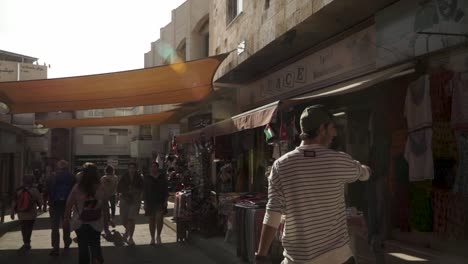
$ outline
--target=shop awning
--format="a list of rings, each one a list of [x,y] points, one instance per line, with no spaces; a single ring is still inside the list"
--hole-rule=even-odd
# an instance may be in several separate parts
[[[184,63],[173,64],[164,66],[121,72],[75,77],[52,79],[11,82],[0,82],[0,101],[8,105],[11,113],[51,112],[109,108],[181,103],[201,100],[210,94],[212,90],[212,79],[218,67],[228,54],[222,54],[216,56]]]
[[[211,125],[199,130],[179,135],[177,138],[177,143],[188,143],[194,140],[198,140],[203,133],[207,137],[214,137],[229,134],[248,129],[264,126],[269,123],[274,119],[279,108],[284,109],[294,105],[308,102],[312,102],[317,99],[332,96],[337,96],[365,89],[384,81],[414,72],[413,63],[408,63],[382,70],[354,79],[334,85],[316,89],[315,91],[296,98],[288,99],[279,101],[248,111],[241,114],[217,123]]]
[[[373,86],[384,81],[401,76],[413,73],[414,71],[414,63],[406,63],[396,66],[392,67],[372,73],[368,74],[364,76],[341,83],[317,89],[312,92],[295,98],[281,101],[283,106],[290,105],[298,104],[304,102],[310,101],[327,97],[336,96],[342,95],[359,91]]]
[[[193,140],[198,140],[203,133],[207,138],[213,137],[230,134],[244,130],[264,126],[272,121],[276,116],[277,111],[279,106],[279,101],[273,103],[251,110],[214,124],[208,126],[204,128],[177,136],[177,143],[189,143]]]
[[[137,125],[152,124],[159,124],[164,122],[173,116],[175,113],[173,110],[168,112],[164,112],[153,114],[136,115],[115,117],[94,118],[72,119],[58,119],[40,120],[36,120],[36,124],[41,125],[46,128],[69,128],[82,127],[123,126]]]

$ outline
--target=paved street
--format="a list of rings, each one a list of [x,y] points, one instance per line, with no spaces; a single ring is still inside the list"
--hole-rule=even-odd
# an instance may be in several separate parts
[[[205,255],[189,245],[185,244],[176,243],[176,239],[175,232],[166,226],[164,227],[162,238],[163,245],[159,246],[149,246],[150,237],[146,220],[141,211],[140,217],[138,218],[134,237],[136,246],[128,246],[123,243],[121,234],[123,234],[124,228],[118,225],[115,229],[112,241],[106,241],[103,237],[101,240],[105,262],[108,263],[215,263],[215,261],[211,260]],[[21,247],[22,243],[21,233],[18,228],[7,233],[0,238],[0,263],[42,263],[78,263],[78,257],[77,244],[73,243],[69,252],[62,252],[60,257],[53,258],[48,255],[51,248],[49,220],[47,213],[40,216],[36,221],[31,244],[33,250],[23,255],[19,255],[17,249]],[[77,236],[72,232],[72,238]]]

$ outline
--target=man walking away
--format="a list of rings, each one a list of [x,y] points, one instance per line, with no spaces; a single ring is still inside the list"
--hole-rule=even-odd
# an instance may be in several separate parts
[[[37,217],[37,205],[40,209],[42,205],[42,197],[37,188],[33,187],[34,179],[34,175],[25,175],[23,178],[23,185],[17,189],[13,198],[12,205],[13,210],[11,214],[11,218],[13,221],[15,217],[15,213],[18,214],[18,218],[20,223],[22,236],[24,245],[19,249],[19,252],[22,253],[31,249],[31,238],[35,220]]]
[[[354,160],[347,154],[328,149],[337,133],[331,115],[326,110],[319,106],[305,108],[300,119],[302,145],[275,161],[269,178],[268,201],[259,247],[256,257],[256,263],[267,263],[267,254],[281,220],[282,215],[286,215],[285,229],[282,240],[284,251],[284,257],[283,264],[299,263],[308,264],[331,264],[354,263],[353,255],[350,246],[346,220],[344,194],[345,184],[360,180],[368,180],[370,173],[370,168]]]
[[[104,205],[105,210],[104,215],[104,229],[107,239],[110,235],[109,224],[115,227],[114,221],[115,213],[116,194],[117,190],[118,178],[114,173],[115,172],[114,167],[108,165],[105,169],[105,175],[101,179],[101,184],[104,191],[106,202]],[[110,207],[109,205],[110,202]],[[110,208],[110,213],[109,211]]]
[[[149,219],[149,227],[150,231],[151,239],[150,245],[158,244],[159,246],[161,243],[161,234],[163,227],[163,219],[168,205],[167,201],[169,194],[168,189],[168,185],[166,177],[163,172],[159,169],[159,165],[157,162],[153,162],[151,168],[150,175],[146,175],[144,179],[144,204],[145,214]],[[156,226],[157,228],[157,236],[155,241]]]
[[[47,184],[47,190],[49,198],[49,209],[51,221],[51,226],[52,230],[51,237],[53,250],[50,253],[51,256],[59,256],[60,240],[60,235],[59,230],[64,217],[66,201],[75,183],[75,178],[68,169],[68,162],[64,160],[60,160],[57,164],[57,170],[50,178]],[[64,249],[68,250],[72,241],[70,237],[70,231],[67,226],[63,226],[63,233]]]

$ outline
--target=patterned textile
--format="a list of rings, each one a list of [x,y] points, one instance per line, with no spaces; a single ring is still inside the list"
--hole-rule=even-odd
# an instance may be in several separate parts
[[[455,128],[460,130],[464,130],[468,129],[468,100],[465,98],[468,98],[468,80],[466,77],[462,77],[463,74],[457,73],[454,79],[453,91],[452,104],[452,124]]]
[[[458,155],[457,143],[456,139],[455,134],[449,122],[434,122],[433,125],[433,133],[432,146],[434,159],[457,159]]]
[[[418,231],[425,232],[431,232],[433,227],[432,205],[431,198],[431,181],[419,181],[411,184],[410,191],[410,224],[412,228]]]
[[[468,195],[468,134],[459,134],[457,136],[458,148],[459,152],[458,165],[458,170],[454,186],[454,192],[457,192]]]
[[[447,122],[451,119],[452,97],[452,79],[455,74],[451,71],[443,71],[445,70],[431,74],[430,81],[430,88],[432,107],[432,114],[434,122]]]
[[[468,239],[468,195],[456,194],[449,191],[440,189],[434,189],[433,194],[433,203],[434,221],[433,228],[435,233],[441,236],[457,239]]]

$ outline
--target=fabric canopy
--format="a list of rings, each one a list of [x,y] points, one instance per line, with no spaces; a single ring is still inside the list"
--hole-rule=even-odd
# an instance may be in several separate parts
[[[155,124],[159,124],[164,122],[173,116],[175,113],[173,110],[168,112],[164,112],[153,114],[136,115],[126,116],[113,117],[95,118],[73,119],[56,119],[40,120],[36,120],[36,124],[40,124],[46,128],[68,128],[81,127],[114,126],[127,126],[134,125]]]
[[[220,63],[226,58],[227,54],[222,54],[213,57],[182,63],[130,71],[84,76],[64,78],[0,83],[0,101],[8,105],[11,113],[51,112],[109,108],[180,103],[198,101],[209,95],[212,90],[212,79]]]
[[[230,134],[240,131],[254,128],[258,127],[263,126],[271,122],[276,116],[277,111],[279,106],[279,101],[273,103],[251,110],[214,124],[208,126],[204,128],[177,136],[177,143],[190,143],[191,141],[199,138],[201,134],[203,134],[208,137],[213,137]]]

